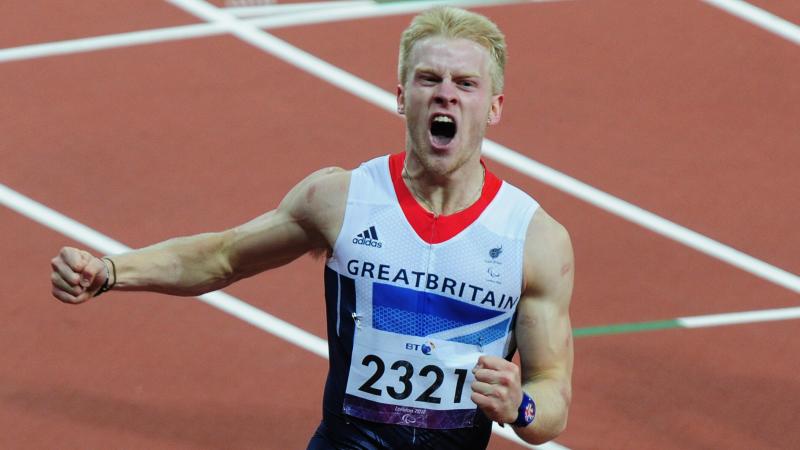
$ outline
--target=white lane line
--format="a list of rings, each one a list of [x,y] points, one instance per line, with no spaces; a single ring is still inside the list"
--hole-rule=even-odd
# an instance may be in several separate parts
[[[23,195],[0,183],[0,204],[42,225],[105,254],[113,254],[128,251],[129,247]],[[254,326],[324,358],[328,359],[327,342],[321,338],[269,314],[221,291],[216,291],[199,297],[203,301],[232,315]],[[698,328],[800,318],[800,307],[678,318],[678,322],[685,328]],[[493,431],[506,439],[519,440],[512,430],[493,424]],[[552,442],[535,447],[544,450],[567,450],[563,445]]]
[[[364,2],[347,8],[343,8],[309,11],[300,15],[288,15],[274,17],[258,18],[248,22],[265,29],[299,25],[306,25],[336,21],[371,18],[383,16],[415,13],[437,5],[455,5],[461,7],[489,7],[527,3],[545,3],[569,1],[573,0],[472,0],[433,1],[416,0],[407,2],[386,3]]]
[[[11,48],[0,49],[0,63],[14,61],[92,51],[122,47],[157,43],[222,34],[228,31],[222,24],[212,23],[204,23],[189,25],[124,33],[29,45]]]
[[[741,0],[700,0],[725,11],[739,18],[788,40],[800,46],[800,26],[767,11]]]
[[[491,141],[487,140],[484,147],[487,156],[588,202],[661,234],[791,290],[800,293],[800,278],[793,274],[768,264],[612,196]],[[18,59],[125,45],[132,45],[216,34],[226,32],[230,26],[219,23],[207,23],[180,27],[123,34],[0,50],[0,61]],[[285,42],[262,32],[261,42],[258,46],[306,71],[315,75],[354,95],[391,112],[395,109],[395,100],[393,95]],[[271,26],[265,22],[258,26]]]
[[[349,1],[341,0],[330,2],[315,2],[280,4],[274,4],[255,6],[242,6],[226,7],[222,10],[238,17],[242,18],[311,11],[324,12],[330,12],[341,9],[352,11],[358,14],[365,9],[374,12],[378,15],[414,12],[429,8],[438,5],[451,5],[463,7],[487,7],[508,4],[539,3],[546,3],[570,1],[575,0],[437,0],[422,0],[387,2],[381,3],[371,0],[357,0]]]
[[[276,42],[283,42],[278,39],[264,32],[252,24],[241,22],[233,16],[218,8],[201,0],[167,0],[167,1],[192,14],[198,17],[211,22],[218,22],[230,28],[231,33],[243,40],[260,48],[266,46],[272,48]],[[526,443],[516,435],[513,431],[504,433],[502,427],[498,427],[500,436],[525,447],[535,449],[539,447]],[[569,450],[569,449],[551,441],[549,444],[551,450]]]
[[[773,321],[796,319],[800,319],[800,307],[794,307],[790,308],[784,308],[730,313],[679,318],[677,320],[683,327],[690,328],[699,328],[734,325]]]
[[[484,154],[489,157],[509,167],[609,212],[626,219],[647,229],[764,279],[800,294],[800,277],[719,242],[598,189],[492,141],[486,140],[484,144]]]
[[[15,191],[0,183],[0,204],[30,219],[104,254],[113,254],[128,251],[129,247],[103,234]],[[203,301],[232,315],[254,326],[324,358],[328,359],[327,342],[321,338],[269,314],[221,291],[217,291],[198,297]],[[679,323],[686,328],[697,328],[750,323],[795,318],[800,318],[800,307],[680,318]],[[507,439],[530,446],[521,442],[512,430],[493,423],[493,432]],[[544,450],[569,450],[553,441],[533,448]]]
[[[205,37],[222,34],[228,31],[227,27],[220,23],[197,24],[77,39],[0,49],[0,63],[60,55],[109,49],[137,45],[150,44],[175,40]],[[324,23],[338,21],[413,13],[427,8],[434,4],[454,4],[474,6],[496,6],[524,2],[521,0],[471,0],[442,2],[420,1],[381,5],[370,2],[349,2],[350,6],[334,8],[307,10],[302,9],[289,13],[251,19],[244,21],[266,29],[293,26]],[[572,0],[528,0],[527,3],[540,3]],[[297,4],[287,4],[282,6],[293,6],[297,9]]]
[[[104,254],[117,254],[131,250],[129,247],[101,233],[15,191],[0,183],[0,203],[26,217]],[[197,297],[204,302],[220,309],[252,325],[322,357],[328,358],[327,340],[321,338],[252,306],[245,302],[221,291],[216,291]]]
[[[213,292],[198,298],[256,326],[323,357],[328,357],[325,340],[274,317],[236,298],[221,292]],[[120,38],[121,35],[84,39],[78,41],[90,41],[94,38],[94,45],[101,45],[92,49],[92,44],[74,45],[73,50],[58,53],[71,53],[77,51],[87,51],[98,48],[108,48],[121,45],[116,43],[112,45],[107,43],[124,41],[131,45],[198,36],[217,34],[227,29],[227,24],[215,23],[124,34],[133,35]],[[55,224],[62,223],[67,229],[63,233],[105,253],[123,252],[127,247],[68,218],[36,202],[48,220]],[[515,440],[529,447],[554,450],[567,448],[553,442],[538,446],[531,446],[521,441],[511,430],[495,425],[493,431],[508,439]],[[7,198],[15,195],[25,198],[0,183],[0,200],[9,207],[51,228],[56,229],[48,222],[40,220],[6,203]],[[88,230],[97,235],[95,244],[76,238]],[[692,320],[697,318],[682,319],[691,326]],[[48,47],[47,43],[36,47]],[[207,24],[215,26],[206,28]],[[556,0],[540,0],[544,2]],[[295,339],[298,337],[307,339]]]
[[[374,0],[356,0],[354,1],[316,2],[277,4],[273,4],[254,6],[237,6],[225,7],[224,10],[240,18],[300,12],[322,9],[322,10],[342,8],[349,8],[355,6],[360,6],[366,3],[374,3]]]
[[[757,276],[800,294],[800,277],[744,253],[604,192],[497,143],[486,139],[483,147],[485,155],[511,168],[648,229]],[[232,28],[232,32],[243,40],[285,61],[393,114],[396,112],[396,100],[394,95],[323,60],[257,28],[253,23],[240,21],[206,4],[199,4],[193,0],[167,0],[209,21],[219,21]]]
[[[104,254],[116,254],[131,250],[131,248],[101,233],[15,191],[0,183],[0,204],[40,224]],[[327,341],[296,326],[282,320],[222,291],[216,291],[196,297],[202,301],[275,336],[324,358],[329,359]],[[553,442],[537,447],[524,442],[510,430],[495,426],[493,431],[505,438],[527,447],[548,450],[570,450]]]

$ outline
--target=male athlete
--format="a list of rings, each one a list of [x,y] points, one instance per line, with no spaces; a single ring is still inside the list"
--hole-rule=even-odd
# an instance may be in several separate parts
[[[480,15],[454,8],[437,8],[417,16],[402,35],[396,105],[406,120],[406,152],[372,159],[351,171],[331,167],[314,173],[292,188],[276,209],[238,227],[221,232],[178,238],[128,253],[99,258],[80,250],[65,247],[52,261],[53,296],[66,303],[80,303],[108,290],[145,290],[177,295],[198,295],[225,287],[238,280],[287,263],[308,252],[328,252],[324,273],[330,365],[324,396],[322,421],[309,443],[309,449],[384,448],[478,449],[487,447],[492,421],[509,425],[526,441],[539,444],[554,438],[565,428],[571,395],[572,347],[569,307],[573,276],[573,257],[568,233],[527,195],[487,171],[479,153],[487,125],[499,123],[503,104],[504,38],[493,22]],[[520,367],[510,361],[518,349]]]

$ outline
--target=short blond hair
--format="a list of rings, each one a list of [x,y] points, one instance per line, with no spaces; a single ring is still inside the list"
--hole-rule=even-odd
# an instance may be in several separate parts
[[[470,40],[482,46],[488,50],[492,63],[490,69],[492,80],[492,91],[494,95],[502,93],[504,85],[504,73],[507,56],[505,37],[496,24],[483,15],[453,7],[441,6],[426,11],[416,16],[402,34],[400,44],[398,67],[398,79],[404,87],[408,77],[408,64],[411,52],[415,44],[424,39],[433,37],[462,38]]]

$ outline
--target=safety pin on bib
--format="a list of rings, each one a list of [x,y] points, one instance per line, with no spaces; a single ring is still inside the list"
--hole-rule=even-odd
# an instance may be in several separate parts
[[[353,319],[357,328],[360,329],[362,328],[361,324],[361,320],[362,316],[354,312],[350,315]]]

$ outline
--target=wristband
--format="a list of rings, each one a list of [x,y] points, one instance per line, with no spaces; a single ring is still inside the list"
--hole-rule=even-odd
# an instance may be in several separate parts
[[[534,420],[536,412],[536,405],[532,397],[530,397],[527,393],[523,391],[523,397],[520,405],[518,409],[518,415],[516,420],[511,424],[514,426],[521,427],[525,427],[531,424]]]
[[[100,289],[95,293],[94,298],[112,289],[116,283],[116,268],[114,262],[109,258],[105,257],[100,259],[104,262],[107,277]],[[105,261],[107,261],[111,264],[112,270],[110,273],[108,266]],[[109,283],[111,279],[113,273],[113,283]]]

